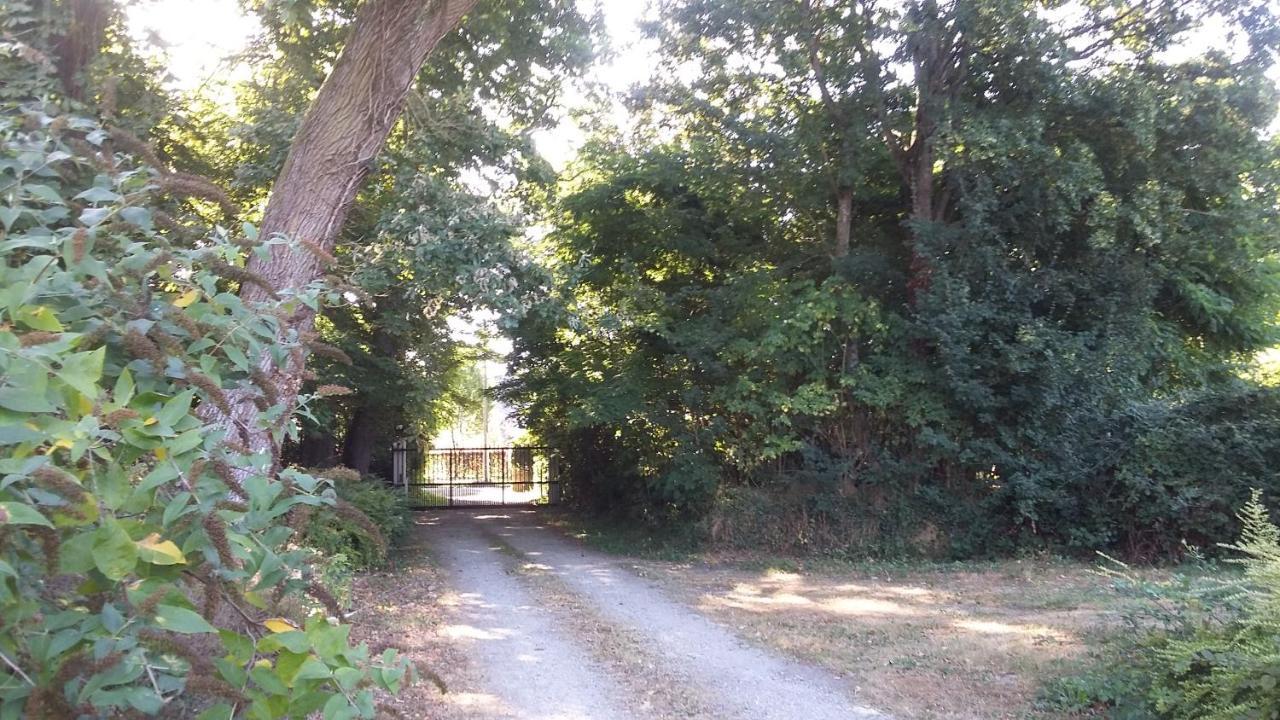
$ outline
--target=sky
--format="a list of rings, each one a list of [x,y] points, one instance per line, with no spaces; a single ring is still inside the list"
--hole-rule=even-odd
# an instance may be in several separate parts
[[[131,33],[162,49],[174,89],[193,90],[205,86],[212,96],[231,104],[230,82],[247,77],[249,69],[226,60],[244,48],[260,26],[255,18],[243,12],[238,0],[141,0],[129,8]],[[657,63],[655,43],[640,36],[637,25],[650,3],[646,0],[580,0],[584,7],[601,7],[613,53],[610,59],[592,66],[587,79],[621,92],[646,79]],[[568,117],[572,110],[585,104],[585,95],[572,87],[560,105],[561,116],[555,126],[534,134],[538,150],[559,170],[571,160],[586,137]],[[1225,27],[1211,22],[1167,54],[1170,61],[1202,53],[1208,47],[1227,45]],[[1271,73],[1280,82],[1280,65]],[[1061,12],[1070,15],[1069,4]]]
[[[234,81],[247,77],[249,69],[226,60],[241,51],[260,27],[255,17],[243,13],[238,0],[142,0],[128,10],[131,35],[162,49],[173,88],[185,91],[231,84],[220,81]],[[612,60],[594,65],[587,79],[621,91],[644,80],[654,66],[652,43],[640,37],[637,26],[648,3],[644,0],[599,0],[613,52]],[[572,88],[562,102],[563,115],[555,127],[536,133],[534,138],[540,152],[557,168],[562,168],[574,155],[585,136],[567,116],[569,111],[584,104],[586,96]],[[596,0],[582,0],[584,7],[595,6]],[[228,92],[222,99],[228,103],[233,101]]]

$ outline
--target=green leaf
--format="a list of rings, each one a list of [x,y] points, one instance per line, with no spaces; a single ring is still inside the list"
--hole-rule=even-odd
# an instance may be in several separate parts
[[[122,406],[127,405],[132,398],[135,391],[135,384],[131,372],[126,368],[120,371],[112,393],[112,400],[116,403]]]
[[[316,679],[328,679],[332,676],[332,672],[326,664],[314,658],[309,658],[299,669],[292,680],[296,683],[303,680]]]
[[[113,518],[107,518],[103,526],[97,531],[92,553],[95,566],[107,577],[113,580],[121,580],[132,572],[137,562],[137,546],[119,523]]]
[[[165,426],[172,427],[188,414],[192,401],[195,396],[195,390],[186,390],[167,401],[156,417]]]
[[[61,205],[65,204],[57,190],[47,185],[34,183],[24,185],[24,189],[33,197],[51,205]]]
[[[197,716],[195,720],[232,720],[234,711],[234,707],[225,703],[220,703],[206,709]]]
[[[199,614],[189,609],[171,605],[160,604],[156,607],[155,623],[161,628],[174,632],[186,634],[195,634],[217,632],[215,628]]]
[[[71,354],[64,357],[61,361],[61,367],[57,372],[58,377],[90,399],[95,399],[99,391],[98,383],[102,374],[106,347],[101,347],[96,350]]]
[[[333,671],[333,675],[339,686],[344,690],[348,692],[354,690],[358,683],[363,679],[364,674],[360,669],[349,667],[339,667]]]
[[[349,720],[356,717],[356,710],[350,706],[345,697],[340,694],[335,694],[326,703],[323,709],[323,716],[324,720]]]
[[[207,432],[204,428],[197,428],[180,434],[166,443],[167,450],[171,456],[177,456],[185,453],[200,446],[204,440]]]
[[[4,224],[4,228],[7,232],[26,209],[20,207],[16,208],[12,207],[0,207],[0,223]]]
[[[44,306],[24,306],[17,311],[16,318],[18,322],[32,329],[50,332],[61,332],[65,329],[51,308]]]
[[[73,199],[82,200],[92,203],[117,202],[123,199],[122,196],[106,188],[96,186],[87,189],[75,195]]]
[[[11,525],[35,525],[53,528],[53,524],[37,510],[23,503],[11,502],[0,502],[0,524]]]
[[[260,664],[254,666],[250,671],[250,676],[259,688],[270,694],[281,695],[287,695],[289,691],[287,686],[280,678],[275,669],[260,661]]]
[[[348,649],[348,638],[351,627],[346,625],[331,625],[322,619],[308,624],[306,634],[316,652],[324,659],[330,660]]]
[[[93,550],[97,540],[97,532],[91,532],[86,529],[63,542],[59,556],[59,568],[63,573],[74,574],[85,574],[95,566],[93,555]]]
[[[154,228],[153,218],[153,214],[151,210],[143,207],[130,206],[122,209],[120,213],[122,219],[145,230],[150,230]]]
[[[254,656],[254,644],[252,639],[247,636],[228,630],[219,630],[218,633],[224,647],[227,651],[229,656],[238,663],[245,664]]]
[[[300,668],[310,657],[308,653],[297,653],[285,650],[283,650],[276,655],[276,672],[279,678],[292,688],[295,683],[295,677]]]
[[[112,209],[108,207],[102,208],[89,208],[84,210],[79,217],[80,222],[89,227],[94,227],[100,224],[104,221],[111,215]]]

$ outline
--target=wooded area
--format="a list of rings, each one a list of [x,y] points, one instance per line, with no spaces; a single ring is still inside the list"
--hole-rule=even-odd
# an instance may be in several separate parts
[[[393,651],[350,644],[331,580],[386,560],[388,538],[404,527],[403,499],[382,487],[397,426],[424,440],[496,397],[515,408],[532,442],[554,448],[568,507],[716,547],[850,558],[968,560],[1038,553],[1150,563],[1229,555],[1254,558],[1224,630],[1165,651],[1241,650],[1180,674],[1148,670],[1169,692],[1143,707],[1161,717],[1227,717],[1279,707],[1272,641],[1278,550],[1266,508],[1280,506],[1280,371],[1274,367],[1280,297],[1276,56],[1280,32],[1274,7],[1250,0],[1145,0],[1067,4],[1003,0],[661,0],[642,28],[658,59],[651,81],[621,97],[596,86],[579,112],[588,138],[559,172],[539,154],[532,137],[562,122],[565,103],[608,50],[602,10],[571,0],[245,0],[263,30],[243,53],[253,72],[233,86],[235,104],[171,89],[161,61],[128,31],[127,3],[110,0],[11,0],[0,12],[0,251],[5,257],[0,284],[0,718],[166,714],[179,717],[374,717],[379,697],[419,673]],[[449,326],[489,323],[513,344],[507,379],[492,398],[475,376],[481,353]],[[1229,691],[1168,699],[1196,683]]]

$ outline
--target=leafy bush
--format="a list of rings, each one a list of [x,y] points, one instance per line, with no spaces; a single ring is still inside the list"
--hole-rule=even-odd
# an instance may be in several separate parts
[[[247,224],[237,233],[172,217],[184,207],[172,199],[195,195],[212,212],[226,197],[202,179],[165,173],[136,137],[46,104],[34,103],[0,112],[0,475],[0,718],[104,717],[167,711],[212,718],[303,717],[323,709],[326,719],[374,715],[373,686],[398,689],[410,669],[391,649],[375,657],[367,647],[348,644],[348,627],[331,624],[315,609],[333,600],[314,576],[307,551],[291,544],[292,528],[309,508],[332,507],[336,497],[328,482],[299,472],[272,472],[272,457],[247,453],[238,438],[205,421],[206,408],[225,406],[233,393],[260,399],[259,421],[281,437],[294,429],[290,409],[274,403],[272,390],[254,379],[264,356],[281,363],[302,352],[303,337],[280,337],[278,318],[320,303],[327,292],[318,285],[261,305],[245,304],[233,290],[237,283],[261,282],[243,269],[246,253],[270,250]]]
[[[301,541],[328,556],[341,555],[349,561],[351,568],[356,570],[380,567],[387,562],[389,549],[401,536],[409,524],[409,508],[405,494],[387,486],[376,476],[361,476],[353,470],[340,467],[309,471],[312,475],[331,480],[338,499],[334,506],[317,509],[309,520]]]
[[[1081,513],[1082,523],[1134,558],[1177,556],[1183,541],[1203,548],[1236,536],[1241,528],[1234,512],[1249,499],[1251,488],[1261,488],[1263,503],[1280,502],[1280,487],[1274,469],[1280,466],[1280,388],[1254,386],[1243,382],[1140,407],[1130,414],[1130,428],[1117,430],[1116,436],[1127,436],[1123,454],[1097,485],[1082,492],[1094,503],[1092,513]]]
[[[1239,542],[1226,546],[1240,555],[1227,561],[1243,567],[1239,579],[1226,580],[1180,575],[1172,581],[1160,583],[1139,580],[1126,572],[1119,572],[1120,586],[1141,601],[1140,608],[1127,618],[1128,632],[1119,651],[1123,657],[1090,674],[1058,681],[1046,691],[1046,700],[1060,708],[1074,710],[1102,707],[1113,717],[1155,717],[1194,720],[1274,719],[1280,716],[1280,530],[1269,519],[1259,493],[1255,492],[1238,516],[1243,528]]]

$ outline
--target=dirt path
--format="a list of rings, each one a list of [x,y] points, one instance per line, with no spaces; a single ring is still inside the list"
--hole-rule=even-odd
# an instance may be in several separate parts
[[[851,685],[826,672],[788,660],[743,643],[733,633],[669,597],[613,559],[587,550],[540,524],[536,513],[509,509],[504,511],[452,510],[421,518],[428,526],[422,536],[442,566],[453,599],[439,632],[460,646],[471,667],[466,695],[476,699],[465,716],[543,720],[645,720],[676,717],[754,720],[854,720],[883,717],[853,702]]]

